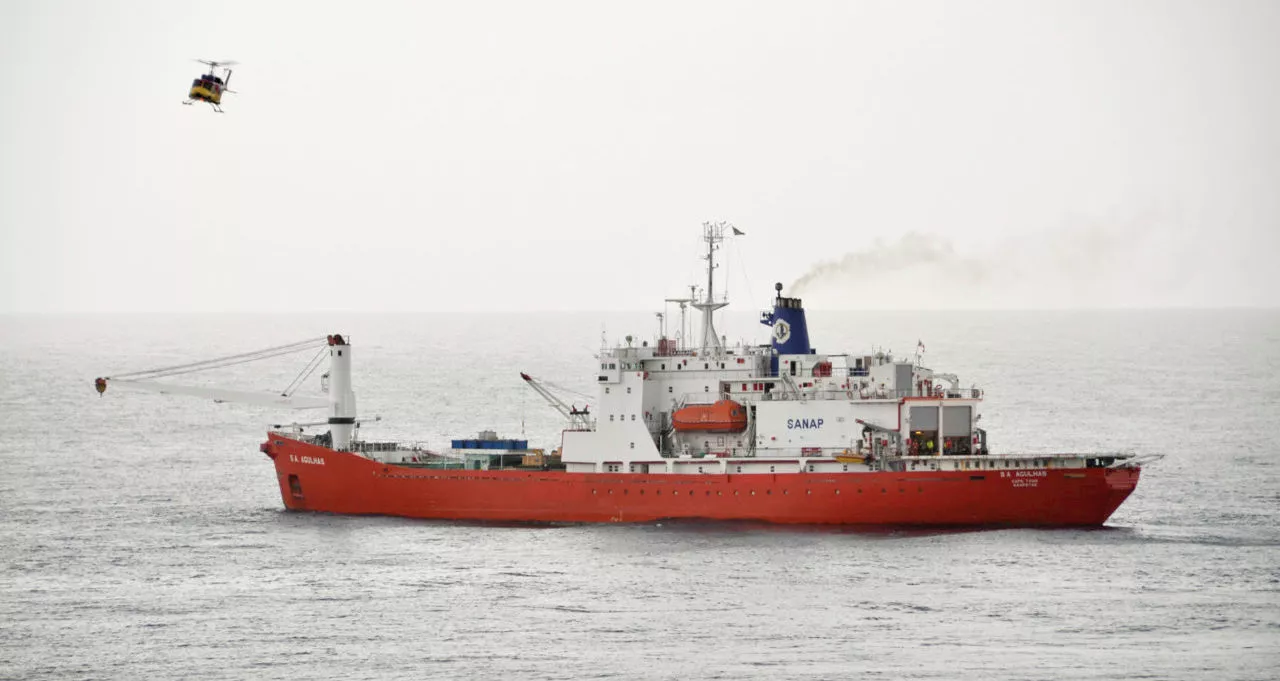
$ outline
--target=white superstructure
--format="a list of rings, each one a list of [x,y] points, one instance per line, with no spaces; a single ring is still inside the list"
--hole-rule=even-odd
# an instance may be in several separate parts
[[[715,253],[726,233],[724,222],[704,224],[708,281],[704,299],[690,301],[703,316],[698,343],[692,346],[664,337],[607,349],[598,356],[598,397],[592,418],[564,431],[561,456],[567,470],[582,472],[706,472],[719,471],[762,472],[857,468],[878,469],[885,458],[924,455],[975,456],[985,454],[985,434],[976,427],[981,391],[959,388],[957,378],[887,354],[820,354],[810,346],[803,306],[799,299],[784,297],[779,283],[773,309],[761,318],[771,329],[771,344],[726,346],[716,334],[713,315],[729,303],[714,298]],[[689,416],[707,421],[691,423]]]

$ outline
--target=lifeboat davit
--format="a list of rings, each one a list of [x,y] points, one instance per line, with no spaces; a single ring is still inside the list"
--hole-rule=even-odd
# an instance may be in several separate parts
[[[672,419],[675,430],[683,432],[739,432],[745,429],[747,425],[746,409],[742,404],[726,399],[711,404],[689,405],[674,412]]]

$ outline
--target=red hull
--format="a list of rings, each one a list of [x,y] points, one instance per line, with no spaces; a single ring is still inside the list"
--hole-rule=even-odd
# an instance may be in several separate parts
[[[600,474],[513,470],[435,470],[386,464],[286,438],[273,437],[262,448],[274,461],[285,507],[295,510],[445,519],[539,522],[641,522],[677,518],[762,521],[774,523],[903,526],[1097,526],[1103,524],[1137,486],[1139,470],[1098,468],[1004,471],[746,474],[742,475]]]

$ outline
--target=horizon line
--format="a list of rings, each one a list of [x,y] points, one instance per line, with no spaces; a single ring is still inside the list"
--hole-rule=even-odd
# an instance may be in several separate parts
[[[656,310],[649,308],[574,309],[507,309],[503,310],[421,309],[379,310],[331,309],[315,309],[271,310],[177,310],[173,309],[139,310],[0,310],[0,316],[62,316],[201,315],[279,315],[288,316],[330,314],[390,315],[454,314],[479,315],[546,314],[601,314],[634,313],[654,314]],[[1280,311],[1280,304],[1274,305],[1170,306],[1045,307],[988,307],[946,308],[924,307],[878,308],[846,308],[806,307],[805,311],[842,314],[855,313],[927,313],[932,312],[955,313],[1052,312],[1145,312],[1170,311]],[[742,308],[726,311],[733,313],[755,314],[755,309]]]

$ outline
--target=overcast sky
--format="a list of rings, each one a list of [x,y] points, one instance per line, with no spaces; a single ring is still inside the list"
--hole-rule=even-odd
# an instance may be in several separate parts
[[[657,309],[697,276],[700,222],[727,219],[747,233],[728,246],[729,289],[736,307],[761,308],[778,280],[819,308],[1276,306],[1280,291],[1274,270],[1280,239],[1280,2],[404,2],[76,2],[5,0],[0,12],[0,311],[143,311]],[[223,114],[181,103],[201,66],[191,59],[239,59]]]

